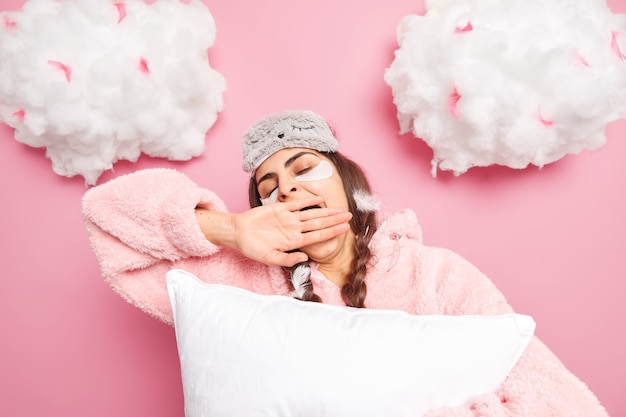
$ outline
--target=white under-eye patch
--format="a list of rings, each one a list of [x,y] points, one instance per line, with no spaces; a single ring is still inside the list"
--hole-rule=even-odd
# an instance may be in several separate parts
[[[314,181],[326,179],[331,177],[334,171],[332,165],[328,161],[322,160],[317,166],[311,169],[304,174],[296,176],[294,180],[301,182]],[[266,205],[271,204],[276,202],[278,197],[278,188],[275,188],[267,198],[261,198],[260,200],[262,205]]]
[[[324,179],[332,177],[333,172],[333,167],[328,161],[322,160],[318,165],[310,170],[304,174],[295,177],[296,180],[301,182],[304,181],[315,181]]]
[[[262,205],[266,205],[274,203],[277,201],[278,193],[278,188],[275,188],[268,197],[263,199],[262,197],[260,200]]]

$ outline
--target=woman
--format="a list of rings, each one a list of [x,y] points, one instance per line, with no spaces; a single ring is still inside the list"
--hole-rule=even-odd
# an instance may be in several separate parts
[[[88,191],[83,200],[83,211],[91,242],[106,281],[126,299],[145,311],[168,323],[172,323],[171,309],[165,284],[165,273],[172,268],[185,269],[207,282],[238,286],[262,294],[291,294],[303,300],[370,308],[403,310],[412,314],[493,315],[509,313],[513,310],[489,279],[456,253],[422,245],[420,229],[413,211],[405,210],[388,216],[380,223],[376,217],[377,208],[365,176],[357,165],[340,154],[335,136],[323,118],[310,111],[278,113],[264,118],[246,131],[243,144],[244,170],[251,173],[249,192],[252,208],[242,213],[228,213],[220,199],[210,191],[200,188],[181,173],[164,169],[145,170],[121,177]],[[427,416],[526,416],[530,417],[575,416],[608,416],[595,396],[535,337],[498,391],[477,398],[470,406],[432,410]]]

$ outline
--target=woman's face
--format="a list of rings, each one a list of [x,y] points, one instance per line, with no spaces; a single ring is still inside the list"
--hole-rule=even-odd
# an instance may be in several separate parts
[[[323,207],[349,210],[348,202],[342,180],[339,175],[337,169],[331,161],[317,151],[305,148],[287,148],[274,153],[259,166],[255,173],[257,189],[263,205],[286,202],[314,196],[320,196],[324,197]],[[349,232],[328,241],[300,249],[313,259],[319,262],[319,258],[325,258],[342,249],[346,238],[353,232]]]

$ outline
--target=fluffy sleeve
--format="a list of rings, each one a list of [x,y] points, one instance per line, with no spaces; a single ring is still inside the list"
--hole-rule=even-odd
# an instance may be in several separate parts
[[[85,195],[82,202],[83,216],[95,251],[104,272],[122,269],[131,269],[144,268],[161,259],[173,261],[187,256],[204,256],[214,253],[219,248],[205,239],[195,219],[195,207],[199,205],[223,212],[227,210],[220,199],[211,192],[200,188],[182,173],[167,169],[147,169],[123,176],[91,189]],[[108,238],[100,239],[101,234],[107,234]]]
[[[83,217],[91,244],[106,282],[125,299],[142,310],[171,325],[172,314],[164,275],[172,268],[184,269],[200,277],[203,281],[242,287],[260,293],[284,293],[288,291],[284,277],[278,268],[271,268],[250,260],[233,250],[215,245],[206,239],[197,222],[194,209],[198,206],[224,212],[226,208],[223,202],[211,191],[200,188],[184,174],[170,169],[146,169],[120,177],[90,189],[83,198],[82,205]]]
[[[497,392],[481,396],[468,406],[433,410],[425,417],[561,417],[566,416],[609,417],[606,412],[590,389],[566,368],[558,358],[535,336],[516,365]],[[433,250],[429,262],[423,266],[431,271],[422,271],[428,275],[438,276],[436,288],[437,301],[443,314],[503,314],[513,311],[505,298],[490,280],[475,267],[460,256],[447,250]]]

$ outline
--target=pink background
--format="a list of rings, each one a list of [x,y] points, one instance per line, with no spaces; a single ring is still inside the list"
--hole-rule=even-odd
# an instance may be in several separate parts
[[[218,38],[210,53],[212,66],[224,75],[228,84],[224,110],[207,137],[205,154],[185,163],[142,157],[137,163],[121,162],[102,176],[99,182],[142,168],[161,166],[180,168],[197,182],[218,192],[234,212],[246,209],[246,176],[240,169],[240,138],[243,131],[262,115],[285,109],[309,108],[327,117],[336,126],[343,152],[364,165],[388,211],[408,206],[417,212],[427,244],[448,247],[463,255],[493,279],[517,311],[532,315],[538,323],[537,335],[594,391],[612,416],[626,416],[623,388],[626,375],[626,305],[624,298],[626,267],[625,141],[626,121],[619,121],[607,127],[608,142],[603,148],[567,157],[540,170],[534,167],[518,171],[500,167],[474,169],[458,178],[444,173],[435,179],[430,176],[431,149],[410,135],[399,135],[390,89],[383,81],[383,71],[394,59],[396,25],[404,15],[423,12],[422,1],[351,2],[286,0],[242,1],[205,0],[217,22]],[[86,189],[82,177],[66,178],[54,174],[44,152],[15,142],[11,128],[0,124],[0,179],[3,198],[0,225],[2,266],[0,314],[0,416],[117,416],[183,416],[182,392],[174,330],[127,304],[103,283],[81,219],[80,200]],[[23,0],[0,0],[1,10],[19,9]],[[626,13],[626,0],[611,0],[614,12]]]

